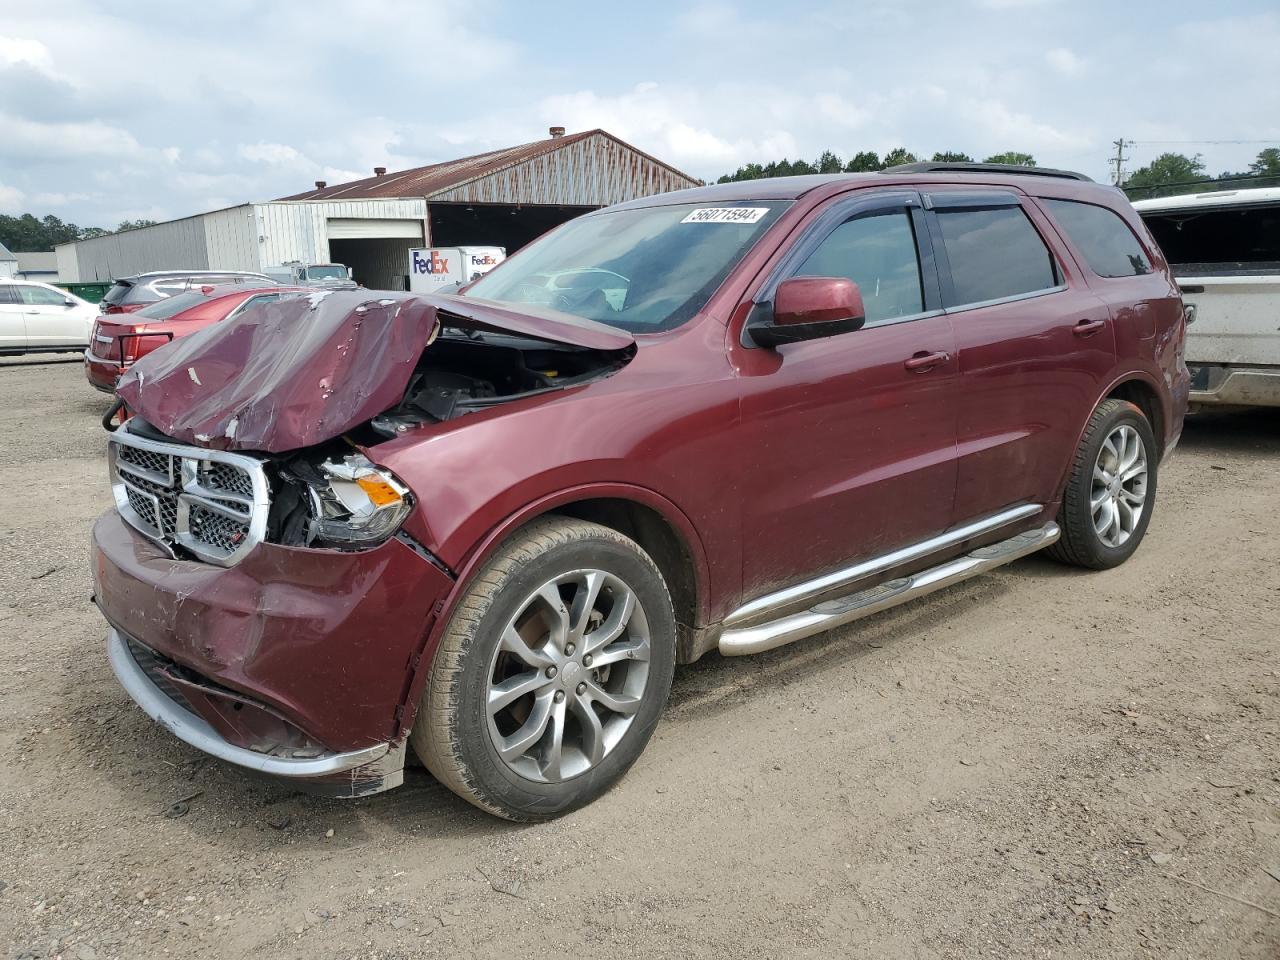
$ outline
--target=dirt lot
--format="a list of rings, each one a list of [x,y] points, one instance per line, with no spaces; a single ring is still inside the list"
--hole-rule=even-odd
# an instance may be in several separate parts
[[[107,403],[85,384],[78,363],[0,360],[0,939],[11,958],[554,956],[567,952],[616,957],[1278,957],[1280,944],[1280,415],[1197,419],[1165,472],[1148,540],[1130,564],[1109,574],[1079,574],[1036,557],[870,621],[770,655],[733,661],[712,657],[678,673],[670,705],[649,750],[622,784],[590,808],[549,825],[511,826],[476,812],[415,769],[403,789],[359,802],[325,802],[208,762],[152,724],[118,689],[104,657],[102,622],[90,603],[85,541],[92,517],[109,506],[99,418]]]

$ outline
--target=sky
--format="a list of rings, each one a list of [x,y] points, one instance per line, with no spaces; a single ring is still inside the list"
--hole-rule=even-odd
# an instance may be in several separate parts
[[[1182,0],[982,0],[859,2],[530,3],[526,0],[263,3],[258,0],[95,0],[0,0],[0,213],[51,214],[83,226],[113,227],[122,220],[172,218],[307,190],[317,178],[333,183],[371,175],[374,166],[402,169],[544,138],[550,124],[573,131],[601,127],[695,177],[711,180],[748,162],[905,147],[922,156],[953,149],[980,158],[1006,150],[1030,151],[1042,165],[1076,169],[1106,180],[1116,138],[1133,140],[1131,170],[1166,150],[1202,154],[1211,173],[1243,169],[1266,143],[1193,143],[1187,141],[1265,141],[1280,145],[1280,91],[1271,66],[1280,47],[1280,9],[1272,2],[1187,3]]]

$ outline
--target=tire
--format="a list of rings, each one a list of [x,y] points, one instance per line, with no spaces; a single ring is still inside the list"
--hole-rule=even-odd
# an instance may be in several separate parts
[[[585,521],[554,516],[535,521],[504,543],[473,580],[448,623],[433,661],[409,742],[430,772],[453,792],[483,810],[509,820],[531,822],[553,818],[589,803],[622,777],[645,748],[668,697],[674,669],[676,627],[670,594],[656,565],[637,543],[613,529]],[[529,690],[493,712],[487,708],[527,686]],[[515,746],[537,734],[539,719],[545,724],[537,739],[520,753]],[[590,610],[585,610],[587,596],[596,597]]]
[[[1126,561],[1140,545],[1150,521],[1157,491],[1157,449],[1151,426],[1141,409],[1128,401],[1108,398],[1099,404],[1087,424],[1071,468],[1057,519],[1061,532],[1060,539],[1046,552],[1061,563],[1095,570],[1110,569]],[[1141,470],[1137,463],[1121,471],[1118,487],[1113,468],[1128,460],[1135,439],[1140,446]],[[1141,496],[1136,519],[1132,516],[1139,489]]]

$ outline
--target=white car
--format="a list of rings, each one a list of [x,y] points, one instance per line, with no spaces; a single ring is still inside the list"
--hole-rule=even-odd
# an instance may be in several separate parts
[[[82,351],[88,346],[93,325],[99,314],[97,306],[58,288],[40,282],[2,279],[0,283],[0,355],[30,353]]]

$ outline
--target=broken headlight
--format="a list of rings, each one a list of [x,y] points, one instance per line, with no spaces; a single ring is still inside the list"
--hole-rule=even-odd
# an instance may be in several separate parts
[[[363,548],[381,543],[394,534],[411,510],[412,502],[408,488],[389,471],[375,466],[364,455],[347,455],[339,463],[329,459],[318,466],[320,478],[308,483],[310,500],[309,541],[314,545],[344,548]]]

